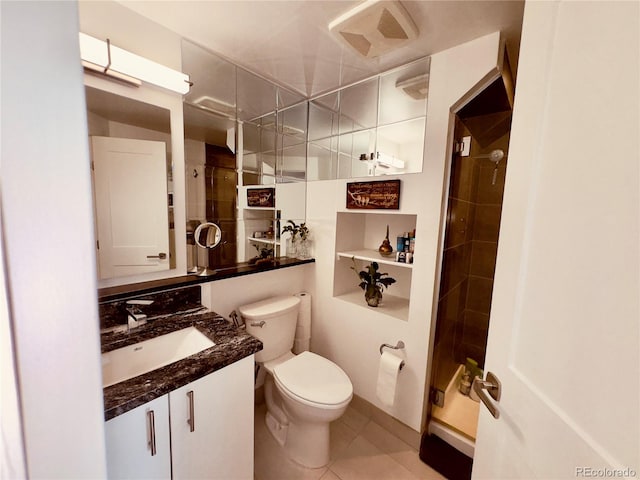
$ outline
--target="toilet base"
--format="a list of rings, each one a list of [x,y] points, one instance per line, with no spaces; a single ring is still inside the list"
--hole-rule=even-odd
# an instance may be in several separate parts
[[[265,416],[265,421],[267,428],[277,442],[280,446],[284,446],[287,436],[288,426],[283,425],[268,411]]]
[[[306,423],[290,422],[289,424],[284,447],[290,458],[297,463],[308,468],[318,468],[326,466],[330,460],[330,430],[328,422],[318,423]]]

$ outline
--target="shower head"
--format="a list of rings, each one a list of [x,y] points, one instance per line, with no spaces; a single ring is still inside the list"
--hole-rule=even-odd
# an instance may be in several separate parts
[[[503,150],[501,149],[496,149],[491,151],[491,152],[487,154],[483,154],[470,157],[468,158],[477,159],[488,159],[493,162],[497,164],[498,163],[503,159],[505,155]]]
[[[493,162],[497,163],[504,158],[504,151],[501,149],[496,149],[492,151],[491,151],[489,155],[489,159]]]

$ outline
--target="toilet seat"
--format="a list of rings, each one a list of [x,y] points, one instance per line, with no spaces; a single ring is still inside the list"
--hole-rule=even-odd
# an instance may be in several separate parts
[[[339,366],[327,359],[311,352],[303,352],[283,362],[273,368],[273,377],[283,393],[307,405],[328,408],[335,408],[340,407],[349,402],[353,395],[353,387],[347,375]]]

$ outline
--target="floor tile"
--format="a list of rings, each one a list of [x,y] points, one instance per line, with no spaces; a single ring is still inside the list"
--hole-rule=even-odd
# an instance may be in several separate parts
[[[369,421],[369,418],[361,413],[350,406],[339,420],[356,432],[359,433]]]
[[[362,431],[361,436],[374,445],[383,452],[388,455],[415,475],[418,479],[429,480],[444,479],[441,475],[430,467],[421,461],[417,451],[397,437],[386,430],[375,422],[370,421]]]
[[[268,430],[264,421],[266,405],[256,405],[255,418],[255,480],[443,480],[444,478],[420,460],[416,450],[382,426],[356,410],[349,409],[342,418],[332,423],[330,427],[331,441],[331,461],[328,467],[317,469],[307,469],[289,460],[281,446],[277,443]]]
[[[357,432],[352,429],[340,420],[331,423],[330,428],[330,448],[331,462],[332,462],[341,457],[351,443],[357,436]]]
[[[390,456],[386,454],[362,436],[358,436],[350,445],[344,455],[330,466],[330,470],[342,480],[416,480],[419,478],[397,462]]]
[[[343,480],[328,469],[327,472],[319,479],[322,480]]]

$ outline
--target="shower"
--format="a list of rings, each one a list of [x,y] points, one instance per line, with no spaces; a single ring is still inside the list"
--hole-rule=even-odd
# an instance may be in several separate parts
[[[487,158],[496,165],[495,166],[493,171],[491,184],[494,185],[496,184],[498,169],[499,162],[505,157],[504,150],[500,149],[494,149],[488,154],[478,155],[471,158],[480,159]]]
[[[491,85],[456,114],[453,136],[455,145],[451,159],[446,213],[443,218],[444,235],[440,253],[440,279],[435,308],[435,330],[430,385],[427,429],[423,435],[420,456],[428,464],[449,478],[466,478],[470,476],[480,404],[471,387],[475,376],[483,378],[485,356],[504,187],[508,160],[508,151],[511,120],[511,105],[503,98],[504,85]],[[459,465],[458,471],[448,471],[449,465]],[[441,463],[444,456],[453,460]]]

